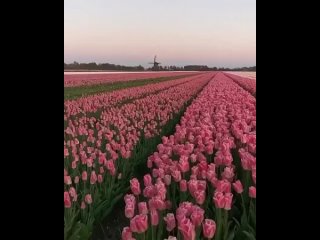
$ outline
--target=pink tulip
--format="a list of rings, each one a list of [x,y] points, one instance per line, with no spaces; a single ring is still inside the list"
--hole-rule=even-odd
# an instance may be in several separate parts
[[[246,159],[241,159],[241,163],[244,170],[250,170],[250,162]]]
[[[215,204],[216,208],[224,208],[225,206],[225,201],[224,194],[221,192],[216,191],[214,194],[213,200]]]
[[[152,160],[148,159],[147,162],[147,166],[148,168],[152,168]]]
[[[197,227],[201,226],[201,224],[204,218],[204,210],[200,208],[197,208],[199,209],[193,211],[190,218],[191,218],[191,221],[194,226]]]
[[[77,195],[76,191],[74,187],[72,187],[69,189],[69,193],[70,195],[73,199],[73,201],[77,201]]]
[[[199,167],[197,166],[193,166],[191,169],[191,173],[194,175],[198,175],[199,173]]]
[[[203,180],[199,180],[197,184],[197,189],[201,191],[206,191],[207,182]]]
[[[92,203],[92,199],[91,194],[86,194],[85,197],[85,201],[87,204],[91,204]]]
[[[192,180],[189,180],[188,184],[188,188],[192,196],[193,194],[194,196],[194,192],[197,191],[198,187],[198,181],[196,180],[190,179]]]
[[[69,194],[66,190],[64,193],[64,207],[66,208],[70,208],[71,206],[71,202]]]
[[[152,185],[148,186],[143,190],[143,196],[147,198],[151,198],[152,197],[156,194],[156,190],[154,186]]]
[[[71,177],[69,176],[64,176],[64,183],[67,185],[71,185],[72,183]]]
[[[113,160],[107,160],[105,166],[106,164],[106,167],[109,171],[111,175],[111,176],[115,176],[116,169],[115,168]],[[116,158],[115,156],[114,158]]]
[[[83,181],[87,181],[87,176],[88,178],[87,174],[86,170],[85,172],[84,170],[82,173],[82,179]]]
[[[222,180],[217,182],[217,186],[216,187],[218,192],[225,192],[223,193],[231,192],[231,183],[226,180]]]
[[[74,181],[75,184],[78,184],[79,182],[79,176],[75,176]]]
[[[95,172],[96,171],[92,171],[91,173],[90,180],[90,184],[95,184],[97,181],[97,176]]]
[[[153,209],[150,211],[151,221],[151,225],[153,226],[157,226],[159,223],[159,215],[157,210]]]
[[[201,190],[198,190],[194,192],[194,197],[197,203],[197,204],[202,205],[204,202],[206,198],[206,196],[205,191]]]
[[[130,185],[132,193],[137,196],[141,194],[140,184],[138,180],[139,179],[134,178],[130,180]]]
[[[243,188],[242,184],[240,180],[238,180],[232,184],[235,191],[239,194],[241,194],[243,192]]]
[[[194,163],[197,161],[197,157],[196,154],[191,154],[190,157],[191,162]]]
[[[82,201],[81,204],[81,209],[85,209],[86,207],[86,205],[84,201]]]
[[[161,200],[165,200],[166,198],[166,196],[167,190],[165,186],[161,181],[161,185],[160,183],[157,183],[155,187],[156,187],[157,194],[160,198]]]
[[[256,183],[256,169],[255,166],[252,170],[252,179],[255,185]]]
[[[151,210],[153,209],[164,210],[166,209],[166,205],[164,201],[160,198],[158,197],[154,197],[148,201],[149,209]]]
[[[148,212],[147,203],[145,202],[139,202],[138,204],[139,214],[148,214]]]
[[[210,219],[205,219],[202,225],[203,227],[203,235],[205,238],[212,239],[214,237],[216,229],[216,224],[214,220]]]
[[[228,181],[232,181],[234,176],[233,168],[229,167],[225,167],[224,172],[223,170],[222,177],[223,179],[227,179]]]
[[[182,210],[178,212],[178,210],[177,208],[176,219],[178,224],[178,226],[181,221],[185,219],[187,214],[185,213],[188,212],[187,209],[180,209]]]
[[[76,161],[72,161],[71,165],[72,169],[76,169],[77,165],[77,162]]]
[[[171,174],[174,179],[175,182],[179,182],[181,179],[181,172],[177,170],[175,171],[173,171],[172,174]]]
[[[67,148],[64,148],[64,157],[65,157],[69,156],[69,152]]]
[[[103,176],[100,174],[98,174],[98,183],[102,183],[103,181]]]
[[[232,201],[233,195],[232,193],[225,193],[225,197],[224,195],[225,201],[225,205],[224,209],[226,210],[230,210],[231,208]]]
[[[173,213],[168,213],[164,218],[165,223],[166,221],[166,229],[169,233],[170,232],[176,227],[176,223],[174,214]]]
[[[152,178],[150,174],[148,174],[144,175],[144,179],[143,177],[144,182],[144,186],[146,187],[152,185]]]
[[[141,214],[136,216],[130,220],[130,228],[132,232],[141,233],[145,232],[147,230],[148,226],[148,215],[145,215]]]
[[[206,177],[210,182],[216,175],[216,173],[214,171],[210,170],[209,169],[206,173]]]
[[[183,173],[188,172],[190,168],[190,166],[188,160],[183,160],[181,161],[180,159],[178,166],[179,166],[179,170]]]
[[[122,240],[132,240],[132,233],[129,227],[124,227],[122,231],[122,235],[120,236],[122,236]]]
[[[92,158],[88,158],[86,159],[87,167],[90,168],[93,166],[93,159]]]
[[[187,183],[185,179],[182,179],[179,184],[180,186],[180,191],[182,192],[186,192],[187,190]]]
[[[250,186],[252,187],[249,187],[249,196],[252,198],[256,198],[256,188],[254,186]]]
[[[136,199],[134,195],[132,194],[126,194],[124,197],[125,204],[126,203],[133,202],[135,204],[136,203]]]
[[[195,227],[191,222],[189,219],[185,218],[179,223],[178,228],[183,236],[183,240],[195,240],[196,235],[195,231]]]
[[[171,183],[171,175],[165,175],[164,177],[164,181],[167,186],[169,186]]]
[[[127,202],[125,206],[125,216],[128,218],[132,218],[134,216],[135,208],[135,204],[132,202]]]

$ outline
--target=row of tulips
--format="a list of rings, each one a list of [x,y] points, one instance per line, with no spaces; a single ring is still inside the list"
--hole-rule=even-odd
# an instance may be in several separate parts
[[[65,239],[81,236],[81,239],[88,239],[91,233],[94,222],[101,220],[111,211],[114,205],[123,195],[128,190],[130,178],[134,170],[155,148],[161,136],[169,133],[176,123],[176,118],[183,111],[190,100],[209,82],[214,74],[210,73],[200,77],[157,93],[149,95],[118,107],[113,107],[100,111],[97,117],[80,116],[73,119],[69,118],[64,133],[64,196],[65,218]]]
[[[105,74],[101,73],[93,74],[65,74],[64,77],[64,86],[67,87],[73,87],[86,85],[105,84],[106,84],[123,81],[131,81],[145,79],[151,79],[163,77],[167,77],[180,76],[187,74],[184,72],[147,72],[143,73],[121,73],[109,74],[111,73]],[[189,73],[192,74],[199,74],[197,73]]]
[[[231,74],[236,75],[247,78],[256,79],[256,72],[242,71],[225,71],[225,73],[227,73]]]
[[[255,96],[256,94],[256,81],[255,77],[254,79],[242,76],[241,76],[234,74],[225,73],[227,76],[231,78],[243,88],[248,91]]]
[[[195,76],[189,77],[157,83],[143,86],[128,88],[116,91],[98,94],[90,96],[84,97],[74,100],[68,100],[64,101],[64,115],[65,121],[69,116],[74,116],[80,113],[85,113],[96,112],[99,108],[99,110],[116,106],[124,102],[132,101],[132,100],[146,96],[150,94],[165,90],[177,85],[185,83],[194,80],[198,78],[206,78],[205,74],[201,76]]]
[[[222,73],[218,73],[209,83],[187,109],[176,128],[176,132],[168,137],[162,137],[162,143],[157,146],[157,151],[147,158],[147,166],[150,170],[150,174],[146,174],[141,182],[136,177],[130,180],[131,193],[124,196],[125,206],[125,215],[129,221],[129,226],[122,230],[122,240],[147,239],[157,240],[170,239],[186,240],[205,239],[226,240],[255,239],[256,173],[255,140],[256,122],[255,98]]]

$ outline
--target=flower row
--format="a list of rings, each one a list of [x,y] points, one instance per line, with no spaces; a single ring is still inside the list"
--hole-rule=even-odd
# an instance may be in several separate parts
[[[111,74],[113,73],[105,74],[101,73],[91,74],[65,74],[64,77],[64,86],[67,87],[72,87],[86,85],[102,84],[111,83],[122,81],[131,81],[145,79],[151,79],[155,78],[166,77],[181,76],[187,74],[184,72],[148,72],[144,73],[119,73]],[[191,73],[194,74],[198,74],[196,73]]]
[[[202,91],[187,109],[180,122],[176,127],[176,131],[172,136],[162,138],[162,143],[158,145],[157,150],[148,158],[147,163],[150,173],[144,176],[143,181],[144,189],[136,177],[130,180],[132,194],[126,194],[125,199],[125,215],[130,221],[130,226],[123,229],[122,240],[135,239],[174,239],[193,240],[202,238],[209,239],[230,239],[234,236],[242,237],[255,236],[256,165],[255,148],[256,115],[255,98],[222,73],[218,73]]]

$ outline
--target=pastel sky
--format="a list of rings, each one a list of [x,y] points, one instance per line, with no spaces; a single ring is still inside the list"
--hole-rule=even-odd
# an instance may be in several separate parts
[[[127,65],[137,65],[148,66],[148,62],[152,61],[155,54],[163,65],[173,65],[182,66],[188,64],[203,64],[213,67],[233,67],[252,66],[256,65],[256,0],[250,0],[111,0],[64,0],[64,60],[67,64],[74,61],[83,62],[95,62],[99,63],[106,62]]]

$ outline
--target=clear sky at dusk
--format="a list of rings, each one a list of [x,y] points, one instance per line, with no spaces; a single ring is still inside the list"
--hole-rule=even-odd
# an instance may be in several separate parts
[[[117,0],[64,0],[64,62],[69,63],[74,61],[83,62],[95,62],[99,63],[106,62],[127,65],[140,65],[147,66],[156,53],[162,65],[173,65],[182,66],[188,64],[204,64],[210,67],[233,67],[252,66],[256,65],[256,0]]]

